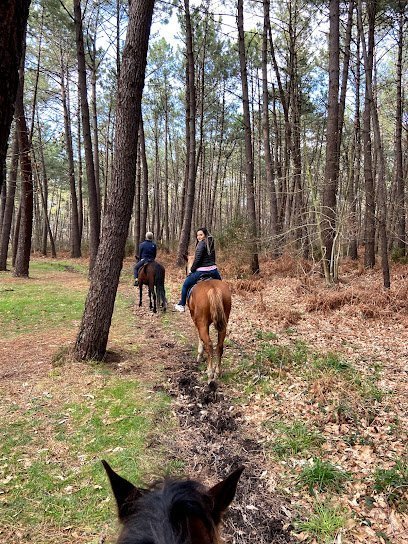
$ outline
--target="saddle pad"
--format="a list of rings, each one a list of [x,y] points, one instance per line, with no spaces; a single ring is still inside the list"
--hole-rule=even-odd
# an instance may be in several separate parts
[[[194,288],[200,282],[209,280],[214,279],[214,278],[208,275],[202,275],[194,285],[188,290],[187,295],[187,299],[188,301]]]

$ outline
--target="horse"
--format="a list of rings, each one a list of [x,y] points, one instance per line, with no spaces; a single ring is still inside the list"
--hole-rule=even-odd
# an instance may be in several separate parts
[[[151,261],[141,267],[138,273],[139,295],[139,307],[142,307],[142,293],[143,285],[148,285],[149,303],[149,307],[155,314],[157,311],[156,300],[159,307],[161,307],[163,311],[166,311],[167,303],[164,284],[165,280],[165,267],[156,261]],[[153,305],[152,302],[152,294],[153,296]]]
[[[225,336],[231,308],[231,293],[227,283],[221,280],[215,279],[200,280],[192,289],[189,297],[187,301],[191,316],[197,330],[199,337],[197,363],[204,361],[204,350],[207,355],[207,374],[209,382],[218,378],[221,374],[221,360],[223,353]],[[213,362],[213,347],[209,332],[209,328],[212,323],[218,332],[218,337],[216,351],[216,361],[214,366]],[[186,272],[189,273],[194,257],[189,256],[187,263]]]
[[[233,472],[225,479],[209,489],[194,480],[186,480],[168,479],[154,484],[148,489],[138,488],[115,472],[106,461],[102,461],[108,476],[117,505],[118,517],[123,525],[116,544],[221,544],[219,529],[222,516],[234,498],[238,482],[244,467],[239,468]]]

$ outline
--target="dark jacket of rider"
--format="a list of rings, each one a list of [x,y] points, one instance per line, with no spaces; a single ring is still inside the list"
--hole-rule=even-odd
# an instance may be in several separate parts
[[[208,236],[207,238],[198,242],[196,246],[195,257],[193,263],[191,267],[191,273],[195,272],[198,268],[205,267],[214,266],[216,263],[216,257],[215,253],[214,240],[212,236]]]
[[[144,260],[144,262],[150,262],[156,259],[157,247],[155,243],[149,240],[146,240],[140,244],[139,248],[139,252],[137,256],[138,260]]]

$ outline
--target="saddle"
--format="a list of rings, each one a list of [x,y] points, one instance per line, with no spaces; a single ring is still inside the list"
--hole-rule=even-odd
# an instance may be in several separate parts
[[[187,295],[187,299],[188,301],[190,297],[195,286],[200,282],[209,280],[214,279],[211,275],[207,274],[203,274],[193,286],[188,290]]]
[[[154,262],[154,260],[150,261],[145,261],[141,267],[140,268],[138,273],[139,273],[145,269],[147,265],[151,263],[152,262]]]

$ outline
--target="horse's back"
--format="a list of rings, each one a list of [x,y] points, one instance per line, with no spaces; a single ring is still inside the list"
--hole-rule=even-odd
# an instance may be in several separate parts
[[[195,285],[191,295],[190,304],[189,304],[195,315],[199,308],[203,313],[207,313],[206,310],[208,307],[208,313],[210,312],[210,308],[208,294],[211,289],[213,289],[221,293],[224,310],[227,320],[228,320],[231,308],[231,292],[227,283],[218,279],[210,279],[199,282]]]

